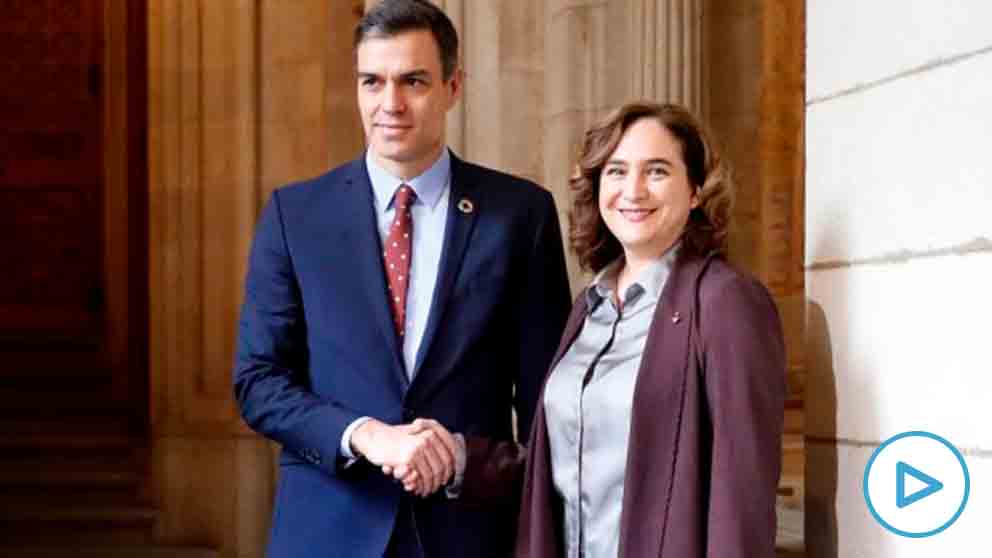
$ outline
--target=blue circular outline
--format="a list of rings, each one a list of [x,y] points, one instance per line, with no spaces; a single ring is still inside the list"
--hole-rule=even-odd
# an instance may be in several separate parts
[[[970,474],[968,468],[960,451],[943,437],[927,431],[918,430],[904,432],[891,437],[881,444],[872,454],[865,468],[863,479],[863,495],[870,513],[879,524],[894,534],[910,538],[926,538],[940,533],[945,530],[957,520],[964,510],[970,496]],[[868,489],[868,479],[871,468],[881,451],[889,445],[901,439],[914,436],[932,439],[942,444],[950,450],[958,461],[964,474],[964,496],[958,510],[949,520],[939,527],[930,531],[919,533],[904,531],[897,528],[888,523],[878,514],[871,501]]]

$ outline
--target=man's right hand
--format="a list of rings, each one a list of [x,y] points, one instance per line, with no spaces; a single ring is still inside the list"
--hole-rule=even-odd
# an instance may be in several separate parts
[[[449,481],[455,471],[455,458],[453,449],[433,430],[415,426],[411,424],[392,426],[371,418],[356,429],[351,436],[351,446],[356,453],[386,471],[415,471],[422,489],[419,493],[423,496],[431,494]]]

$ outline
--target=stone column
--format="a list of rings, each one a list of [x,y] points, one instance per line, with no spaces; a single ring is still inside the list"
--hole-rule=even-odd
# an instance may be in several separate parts
[[[223,556],[260,556],[265,520],[272,483],[265,477],[271,466],[264,443],[241,435],[230,384],[234,328],[247,243],[256,210],[258,149],[256,36],[258,11],[256,2],[218,3],[195,0],[170,1],[158,0],[149,3],[149,178],[150,354],[153,479],[161,514],[155,530],[156,540],[168,544],[205,544],[221,549]]]
[[[545,0],[545,37],[544,162],[543,169],[544,183],[554,193],[561,215],[564,233],[567,239],[568,183],[583,130],[591,123],[628,100],[640,98],[681,103],[699,111],[701,103],[701,67],[702,14],[701,0],[610,0],[602,2],[565,2],[561,0]],[[578,290],[588,279],[581,276],[574,258],[568,254],[573,291]]]
[[[729,249],[731,259],[758,276],[772,292],[784,323],[788,360],[788,395],[781,485],[780,542],[792,549],[802,545],[802,518],[805,483],[803,430],[806,353],[803,335],[806,316],[804,300],[803,257],[804,198],[803,155],[804,3],[786,3],[769,0],[740,0],[730,5],[718,0],[704,0],[704,116],[733,169],[736,188],[736,202]]]
[[[217,548],[223,558],[262,556],[268,529],[275,468],[270,444],[243,427],[232,396],[231,379],[235,334],[248,250],[259,209],[275,186],[313,176],[359,153],[362,140],[355,107],[351,59],[351,32],[361,0],[236,1],[190,0],[151,0],[148,7],[149,57],[149,198],[150,372],[154,486],[161,514],[155,530],[156,541],[169,544],[200,544]]]

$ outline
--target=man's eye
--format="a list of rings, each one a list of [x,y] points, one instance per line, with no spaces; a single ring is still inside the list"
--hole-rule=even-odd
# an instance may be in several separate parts
[[[646,170],[649,177],[659,178],[668,176],[667,170],[662,167],[653,167]]]
[[[611,167],[607,168],[604,174],[608,176],[622,176],[624,171],[618,167]]]

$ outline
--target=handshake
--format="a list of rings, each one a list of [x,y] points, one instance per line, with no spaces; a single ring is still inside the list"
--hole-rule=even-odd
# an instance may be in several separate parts
[[[422,497],[429,496],[450,482],[455,476],[463,474],[466,451],[463,438],[451,433],[435,420],[419,418],[411,423],[393,426],[374,419],[369,419],[354,430],[350,443],[353,451],[381,469],[383,473],[401,482],[406,491]]]

